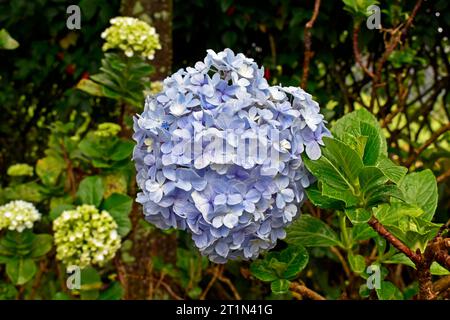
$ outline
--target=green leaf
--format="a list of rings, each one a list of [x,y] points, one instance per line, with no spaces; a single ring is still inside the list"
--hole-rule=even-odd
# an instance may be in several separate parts
[[[3,190],[3,195],[6,199],[11,200],[22,200],[32,202],[40,202],[45,199],[45,195],[43,194],[44,188],[35,181],[31,181],[31,182],[20,184],[13,185],[8,187]]]
[[[442,276],[449,275],[450,273],[450,271],[443,267],[438,263],[434,261],[431,266],[430,269],[431,274],[434,275]]]
[[[103,198],[104,188],[102,180],[99,176],[90,176],[83,179],[80,184],[77,192],[77,196],[83,204],[91,204],[97,207],[99,206]]]
[[[374,165],[377,163],[380,156],[383,153],[381,149],[382,147],[382,140],[385,140],[383,135],[380,136],[380,130],[377,130],[377,128],[365,122],[360,122],[360,134],[367,137],[367,141],[365,145],[364,151],[363,162],[366,165]]]
[[[82,300],[96,300],[99,296],[99,290],[102,286],[102,283],[100,275],[93,267],[87,267],[81,270],[80,279],[81,281],[80,296]]]
[[[351,269],[351,270],[357,274],[362,274],[364,271],[365,273],[366,265],[365,260],[363,256],[359,255],[357,255],[349,254],[348,257],[349,265]]]
[[[62,213],[63,212],[67,210],[71,210],[75,208],[75,206],[70,204],[61,204],[59,205],[58,205],[52,209],[51,210],[49,214],[50,219],[53,220],[57,219]]]
[[[383,263],[388,264],[401,264],[406,265],[413,268],[416,268],[414,262],[409,259],[405,254],[401,253],[396,253],[398,254],[395,254],[391,257],[387,259],[382,261]]]
[[[388,281],[382,281],[380,285],[380,288],[376,290],[377,295],[380,300],[403,300],[403,295],[399,289],[392,283]]]
[[[339,201],[344,202],[346,207],[351,207],[356,206],[359,202],[359,198],[353,194],[350,190],[338,189],[333,187],[329,185],[325,182],[322,182],[322,195],[326,197],[334,199],[335,201]]]
[[[351,229],[353,242],[354,241],[361,241],[373,238],[377,235],[376,231],[375,231],[367,224],[357,224]]]
[[[303,159],[308,170],[319,179],[326,182],[330,187],[340,190],[351,190],[354,195],[355,191],[355,184],[357,181],[359,172],[363,166],[362,160],[355,151],[345,144],[335,139],[324,137],[323,139],[325,146],[322,150],[322,156],[317,160]]]
[[[377,164],[376,166],[380,169],[387,178],[397,184],[399,184],[406,174],[408,170],[406,167],[401,166],[397,165],[388,158],[382,158]]]
[[[358,139],[362,136],[366,136],[367,140],[364,146],[364,164],[369,165],[373,165],[376,163],[375,159],[383,158],[387,157],[387,143],[381,128],[375,116],[365,109],[361,109],[352,112],[337,120],[332,129],[332,131],[337,138],[345,142],[348,135],[353,135],[354,139]]]
[[[282,279],[278,279],[272,282],[271,283],[271,289],[273,293],[278,294],[283,294],[289,291],[290,283],[290,281],[288,280]]]
[[[290,246],[280,252],[279,257],[279,261],[286,263],[286,267],[285,271],[281,274],[282,278],[290,280],[295,278],[306,266],[309,260],[309,255],[306,249],[302,246]]]
[[[110,284],[110,285],[107,289],[101,292],[99,296],[99,300],[121,300],[123,296],[124,292],[123,288],[119,282],[114,282]]]
[[[406,175],[400,185],[400,188],[403,192],[406,202],[416,205],[424,210],[424,214],[420,217],[426,221],[431,221],[434,215],[437,206],[438,198],[437,184],[436,179],[431,170],[427,169],[420,172],[411,173]]]
[[[89,95],[103,97],[105,96],[102,86],[93,81],[89,79],[82,79],[77,83],[76,88],[89,94]]]
[[[131,229],[131,222],[128,216],[131,210],[133,199],[124,194],[114,193],[107,198],[104,202],[102,206],[103,209],[109,212],[116,222],[118,226],[118,232],[121,237],[126,236]]]
[[[12,50],[17,48],[19,45],[19,43],[13,38],[10,35],[5,29],[1,29],[0,32],[0,49]]]
[[[307,247],[311,246],[316,247],[321,247],[338,246],[343,247],[342,243],[340,242],[337,234],[326,224],[317,218],[304,214],[291,225],[287,230],[286,242],[293,244]]]
[[[371,212],[363,208],[358,208],[354,209],[346,209],[345,212],[346,215],[352,223],[353,224],[358,224],[365,223],[369,220],[371,216]]]
[[[115,161],[119,161],[124,159],[129,158],[131,159],[131,155],[133,151],[134,145],[134,143],[130,141],[120,141],[120,142],[116,144],[109,158]]]
[[[58,157],[48,156],[38,160],[36,166],[36,172],[37,174],[45,185],[54,186],[57,182],[60,175],[64,169],[65,169],[66,165],[63,159]]]
[[[383,261],[383,263],[390,264],[401,264],[406,265],[415,269],[416,269],[414,262],[409,259],[405,254],[401,253],[397,253],[388,259]],[[435,261],[431,264],[430,271],[432,275],[444,276],[450,274],[450,271],[443,267]]]
[[[53,242],[53,238],[51,235],[47,234],[38,234],[34,239],[32,244],[30,257],[36,259],[41,257],[45,255],[51,250]]]
[[[322,195],[322,193],[318,188],[318,184],[316,183],[305,189],[305,191],[309,200],[316,206],[326,209],[343,209],[345,205],[343,201],[335,199]]]
[[[9,261],[6,265],[6,272],[11,281],[16,285],[22,285],[31,280],[34,276],[37,270],[35,262],[31,259],[16,258]]]
[[[269,282],[276,280],[278,278],[275,272],[269,265],[269,261],[268,261],[264,259],[260,259],[253,261],[250,266],[250,270],[253,276],[262,281]]]

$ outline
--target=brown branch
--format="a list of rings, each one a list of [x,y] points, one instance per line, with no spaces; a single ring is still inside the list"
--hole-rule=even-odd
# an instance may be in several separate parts
[[[304,45],[305,49],[304,50],[303,73],[301,84],[301,88],[306,88],[309,74],[309,69],[310,61],[314,54],[311,50],[311,31],[317,18],[319,12],[321,0],[315,0],[313,14],[310,20],[306,23],[304,31]]]
[[[169,294],[170,295],[175,299],[178,300],[183,300],[183,298],[176,294],[171,288],[168,284],[162,281],[160,284],[160,285],[164,287]]]
[[[303,285],[301,285],[295,282],[293,282],[292,284],[291,282],[290,289],[294,292],[295,292],[299,294],[303,297],[307,298],[311,300],[327,300],[323,296],[312,290]]]
[[[207,294],[213,285],[216,281],[219,276],[220,272],[221,274],[223,270],[221,265],[217,265],[212,273],[213,275],[210,281],[205,289],[200,296],[199,300],[205,300]]]
[[[433,291],[438,295],[444,292],[450,288],[450,275],[446,275],[448,276],[443,277],[436,281],[433,285]]]
[[[357,63],[370,78],[374,79],[376,77],[375,76],[372,71],[371,71],[366,67],[362,61],[362,58],[361,53],[359,49],[359,39],[358,41],[360,29],[360,24],[355,22],[354,28],[353,31],[353,52]]]
[[[223,275],[219,275],[218,279],[222,282],[226,284],[232,292],[236,300],[241,300],[241,298],[236,288],[233,284],[230,279],[226,277],[222,274]]]
[[[422,259],[421,255],[414,252],[402,242],[393,235],[373,216],[368,222],[369,225],[380,235],[396,248],[407,256],[416,264],[421,263]]]
[[[450,130],[450,122],[449,122],[438,130],[434,132],[430,138],[420,147],[418,149],[414,150],[413,154],[405,161],[405,166],[409,167],[425,149],[437,140],[441,135]]]

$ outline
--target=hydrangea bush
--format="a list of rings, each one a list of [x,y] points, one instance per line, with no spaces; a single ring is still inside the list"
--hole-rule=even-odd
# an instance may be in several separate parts
[[[3,229],[14,230],[18,232],[22,232],[26,229],[32,229],[35,222],[41,219],[41,215],[32,203],[27,202],[22,200],[16,200],[8,203],[0,207],[0,230]]]
[[[154,58],[155,51],[162,48],[159,40],[159,36],[154,28],[147,23],[136,18],[128,17],[116,17],[110,20],[111,26],[102,33],[101,37],[106,40],[102,48],[105,51],[112,49],[119,49],[123,51],[127,57],[131,57],[137,54],[150,60]]]
[[[121,242],[117,229],[118,229],[117,223],[106,210],[99,211],[94,205],[82,205],[73,210],[65,210],[53,223],[54,235],[54,239],[56,246],[57,258],[62,261],[67,265],[76,265],[82,268],[91,265],[96,265],[103,266],[105,263],[113,258],[116,252],[120,248]]]
[[[304,188],[309,186],[313,178],[305,168],[301,156],[305,151],[311,160],[321,157],[322,137],[330,135],[318,105],[307,92],[296,87],[269,86],[264,76],[264,70],[251,59],[226,49],[218,53],[208,49],[206,58],[194,66],[180,70],[165,80],[162,92],[147,97],[143,113],[135,117],[134,138],[137,143],[134,150],[138,184],[141,190],[137,197],[137,202],[142,203],[146,220],[163,229],[174,228],[190,231],[196,247],[211,260],[218,263],[224,263],[229,259],[252,259],[257,257],[261,251],[273,248],[277,240],[285,237],[285,228],[298,214],[297,206],[305,200]]]

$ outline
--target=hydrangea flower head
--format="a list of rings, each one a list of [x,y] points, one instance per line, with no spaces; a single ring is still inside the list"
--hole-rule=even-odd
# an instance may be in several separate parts
[[[10,166],[7,171],[7,174],[10,176],[33,176],[33,167],[27,164],[26,164],[18,163],[20,164],[15,164]]]
[[[227,49],[218,53],[208,49],[205,59],[188,68],[180,70],[165,80],[162,92],[147,97],[144,111],[134,119],[134,138],[137,142],[133,155],[137,170],[137,182],[141,190],[136,199],[142,204],[146,220],[163,229],[174,228],[188,231],[199,250],[213,262],[224,263],[230,259],[254,259],[263,251],[274,247],[277,240],[285,237],[285,227],[299,215],[298,207],[305,199],[304,188],[309,186],[313,178],[305,168],[300,155],[305,152],[313,161],[321,156],[322,137],[329,134],[318,104],[302,89],[295,87],[269,86],[264,76],[264,71],[251,59]]]
[[[16,200],[8,203],[0,207],[0,230],[5,228],[6,229],[22,232],[24,230],[33,228],[33,223],[41,219],[41,215],[32,203],[27,202],[22,200]]]
[[[115,17],[110,20],[111,26],[104,31],[101,35],[102,38],[106,40],[102,48],[104,52],[110,49],[119,49],[123,51],[126,56],[130,57],[138,54],[150,60],[154,59],[155,50],[161,49],[161,45],[159,40],[159,36],[156,32],[155,28],[143,21],[136,18],[128,17]]]
[[[67,265],[76,265],[82,268],[91,265],[97,265],[102,266],[114,257],[116,252],[120,248],[121,242],[117,229],[118,225],[107,211],[99,211],[95,206],[89,205],[81,205],[72,210],[65,210],[53,223],[54,237],[57,253],[57,258],[62,261]]]

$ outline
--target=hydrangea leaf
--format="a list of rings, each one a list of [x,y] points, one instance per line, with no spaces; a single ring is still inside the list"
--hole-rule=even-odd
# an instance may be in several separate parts
[[[259,280],[268,282],[276,280],[278,278],[274,270],[269,266],[269,262],[267,260],[263,259],[258,259],[260,260],[253,261],[250,266],[250,270],[253,275]]]
[[[279,255],[279,260],[287,264],[285,271],[281,274],[282,278],[290,280],[295,278],[306,266],[309,260],[309,255],[306,249],[302,246],[292,246],[292,245],[287,248],[281,251]]]
[[[77,192],[77,196],[83,204],[91,204],[97,207],[99,206],[101,202],[103,197],[104,189],[103,183],[101,177],[97,176],[90,176],[85,178],[81,181]]]
[[[348,257],[349,267],[350,265],[351,270],[357,274],[362,274],[364,271],[365,273],[366,266],[365,259],[363,256],[356,254],[357,255],[351,254],[349,254]]]
[[[6,272],[11,281],[16,285],[22,285],[26,283],[32,279],[36,273],[37,269],[35,262],[31,259],[16,258],[10,260],[6,265]]]
[[[316,183],[306,189],[305,190],[309,200],[315,205],[325,209],[341,209],[346,205],[343,201],[335,199],[322,195],[322,191],[317,187],[319,187],[317,183]]]
[[[121,300],[123,296],[124,292],[124,290],[119,282],[115,281],[111,283],[107,289],[99,293],[99,300]]]
[[[353,194],[355,190],[355,182],[357,181],[359,172],[363,166],[362,160],[355,151],[341,141],[332,138],[324,137],[323,139],[325,146],[322,150],[323,154],[319,159],[314,161],[307,159],[304,160],[305,164],[309,171],[319,179],[327,182],[328,185],[336,189],[343,190],[351,190]]]
[[[397,184],[399,184],[406,174],[408,170],[406,167],[401,166],[397,165],[388,158],[382,158],[376,165],[383,173],[387,178]]]
[[[373,238],[378,234],[367,224],[355,224],[351,229],[352,240],[355,241],[361,241]]]
[[[388,281],[381,281],[380,286],[380,288],[376,288],[376,292],[379,299],[380,300],[403,300],[403,295],[401,291],[392,283]]]
[[[31,248],[30,258],[36,259],[40,258],[45,255],[51,250],[53,243],[53,238],[51,235],[47,234],[38,234],[33,240]]]
[[[346,215],[353,224],[356,224],[365,223],[369,220],[371,216],[371,212],[366,209],[362,208],[350,208],[345,210]]]
[[[417,206],[423,209],[424,213],[421,218],[431,222],[437,206],[438,198],[437,184],[436,179],[431,170],[427,169],[420,172],[414,172],[406,175],[400,184],[400,188],[403,192],[406,202]]]
[[[131,229],[131,221],[128,215],[130,213],[133,201],[130,197],[124,194],[113,193],[106,199],[102,205],[103,209],[109,212],[116,222],[118,226],[118,232],[121,237],[123,237],[127,235]]]
[[[320,220],[310,215],[304,214],[291,225],[287,230],[287,234],[286,241],[291,244],[309,247],[311,246],[316,247],[343,246],[339,239],[337,234],[326,224]]]
[[[278,294],[283,294],[289,291],[290,283],[290,281],[285,279],[278,279],[276,280],[271,282],[271,289],[273,293]]]

